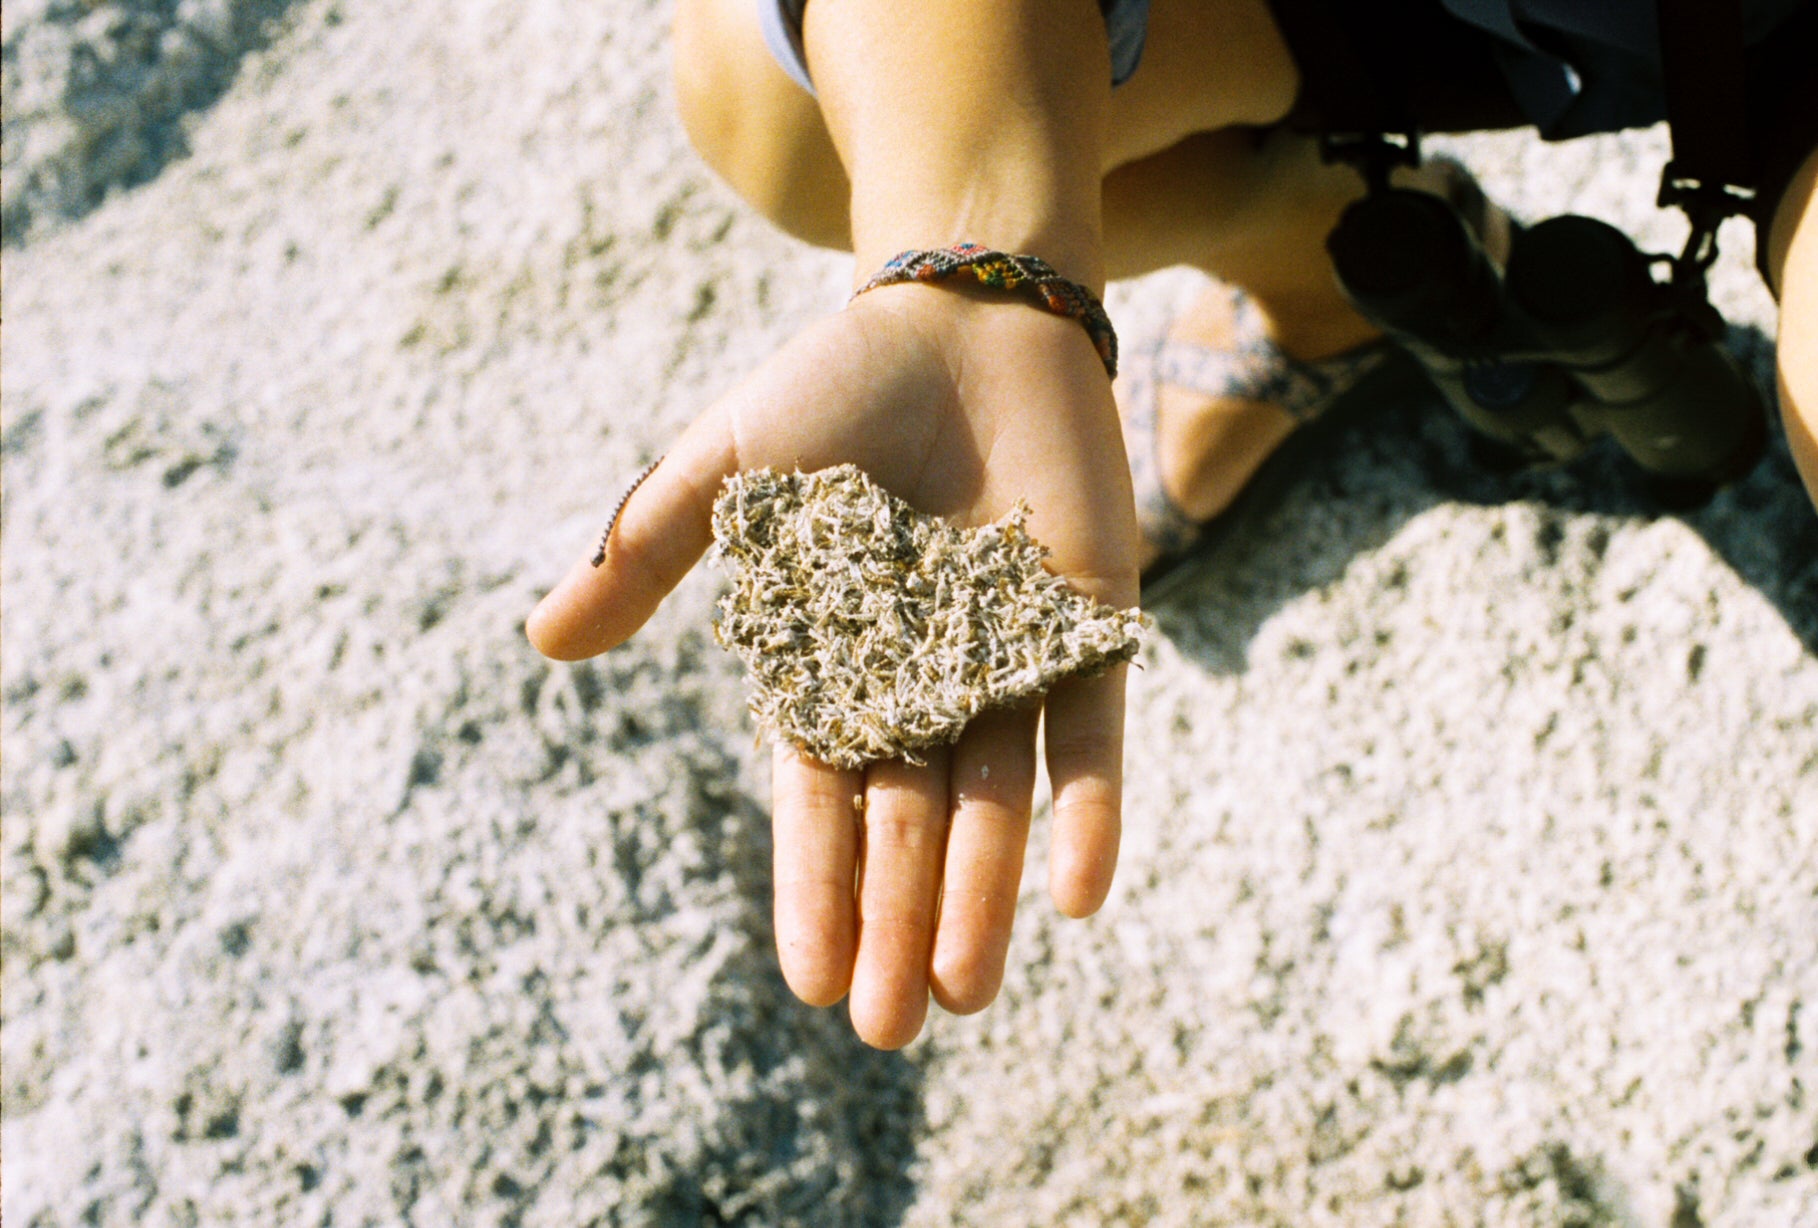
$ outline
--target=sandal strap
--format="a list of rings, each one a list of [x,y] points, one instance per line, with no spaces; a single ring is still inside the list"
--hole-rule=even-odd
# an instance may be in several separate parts
[[[1165,342],[1156,355],[1155,378],[1163,384],[1185,388],[1206,396],[1257,401],[1278,406],[1302,424],[1310,421],[1389,357],[1394,346],[1385,339],[1375,339],[1321,359],[1303,360],[1289,355],[1268,337],[1261,311],[1247,295],[1235,294],[1232,347],[1220,350],[1185,341]]]
[[[1156,422],[1161,385],[1172,385],[1210,397],[1254,400],[1279,406],[1302,424],[1311,421],[1394,354],[1395,346],[1385,339],[1376,339],[1323,359],[1301,360],[1287,354],[1268,337],[1262,313],[1248,296],[1234,290],[1233,346],[1226,350],[1164,337],[1154,343],[1140,362],[1126,366],[1126,429],[1130,445],[1128,457],[1140,533],[1167,558],[1188,552],[1201,536],[1205,525],[1185,512],[1167,492],[1161,477],[1159,430]]]

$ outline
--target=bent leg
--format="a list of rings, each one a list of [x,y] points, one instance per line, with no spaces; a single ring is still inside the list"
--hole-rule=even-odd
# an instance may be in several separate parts
[[[673,26],[674,79],[683,126],[698,153],[753,208],[789,234],[817,246],[850,250],[849,183],[815,100],[776,64],[763,40],[754,0],[680,0]]]
[[[1769,275],[1781,305],[1777,349],[1777,370],[1781,414],[1795,463],[1814,505],[1818,508],[1818,152],[1815,148],[1807,158],[1780,201],[1767,235]]]

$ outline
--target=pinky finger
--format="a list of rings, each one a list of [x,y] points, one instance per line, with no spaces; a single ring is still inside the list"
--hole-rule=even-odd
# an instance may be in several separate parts
[[[1050,862],[1050,893],[1058,910],[1070,917],[1086,917],[1097,911],[1109,893],[1121,838],[1121,810],[1125,666],[1118,666],[1101,677],[1065,682],[1049,694],[1045,710],[1045,753],[1054,796],[1054,833]]]

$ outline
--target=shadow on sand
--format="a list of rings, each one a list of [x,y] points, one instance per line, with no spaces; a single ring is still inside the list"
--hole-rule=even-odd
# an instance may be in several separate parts
[[[769,1153],[773,1171],[797,1171],[805,1177],[777,1199],[791,1222],[885,1228],[900,1224],[917,1197],[913,1176],[918,1142],[925,1132],[922,1066],[903,1054],[881,1052],[866,1045],[854,1034],[844,1002],[830,1009],[809,1008],[790,993],[778,967],[772,923],[769,815],[744,797],[740,825],[754,846],[729,866],[738,893],[749,906],[753,943],[726,973],[746,988],[748,1009],[735,1012],[733,1026],[743,1034],[738,1040],[758,1064],[797,1065],[793,1081],[830,1121],[806,1122],[797,1105],[779,1104],[769,1097],[755,1097],[737,1110],[745,1119],[735,1131]],[[781,1207],[752,1207],[744,1214],[727,1215],[698,1175],[682,1177],[668,1199],[646,1209],[662,1224],[766,1223]],[[813,1155],[831,1139],[839,1154]]]
[[[1818,516],[1798,478],[1778,424],[1770,426],[1769,448],[1750,473],[1691,510],[1669,510],[1651,493],[1642,473],[1607,439],[1570,464],[1545,468],[1513,468],[1495,463],[1470,431],[1410,366],[1386,375],[1317,447],[1289,485],[1244,515],[1243,523],[1150,602],[1150,613],[1183,651],[1217,673],[1242,673],[1249,643],[1263,623],[1289,600],[1337,579],[1352,560],[1386,544],[1415,516],[1447,502],[1487,507],[1520,503],[1538,506],[1558,519],[1583,514],[1641,522],[1677,518],[1700,535],[1737,575],[1775,606],[1807,651],[1818,655]],[[1757,329],[1735,328],[1730,345],[1769,390],[1773,387],[1772,342]],[[1222,612],[1215,628],[1191,613],[1209,605]]]

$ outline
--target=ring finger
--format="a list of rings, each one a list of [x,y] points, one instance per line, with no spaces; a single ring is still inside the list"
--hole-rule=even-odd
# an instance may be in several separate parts
[[[908,1044],[919,1032],[927,1014],[930,964],[947,829],[949,753],[944,749],[928,753],[928,764],[918,767],[894,760],[872,766],[867,775],[858,886],[858,949],[853,975],[850,1006],[854,1027],[862,1039],[878,1048],[893,1049]]]

